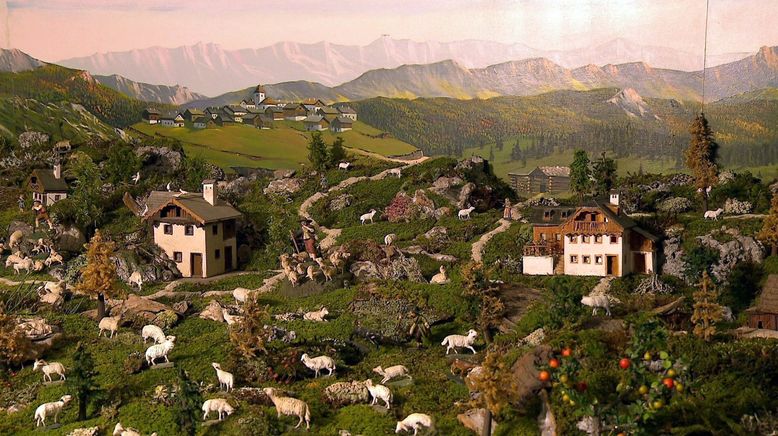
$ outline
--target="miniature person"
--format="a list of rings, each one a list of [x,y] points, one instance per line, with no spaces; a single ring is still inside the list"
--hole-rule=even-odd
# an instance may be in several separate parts
[[[511,220],[512,218],[512,212],[511,214],[512,205],[509,199],[507,197],[504,202],[504,204],[503,219],[507,220]]]
[[[320,178],[320,186],[322,191],[327,191],[328,187],[329,189],[328,181],[326,175],[327,174],[322,174]]]
[[[43,220],[49,225],[49,229],[53,229],[53,224],[45,206],[39,201],[35,200],[32,209],[35,213],[35,228],[38,228],[41,220]]]
[[[316,245],[316,231],[312,224],[312,220],[300,220],[301,225],[305,250],[312,257],[318,257]]]
[[[18,198],[18,206],[20,211],[23,212],[25,209],[25,200],[23,195],[20,195]]]

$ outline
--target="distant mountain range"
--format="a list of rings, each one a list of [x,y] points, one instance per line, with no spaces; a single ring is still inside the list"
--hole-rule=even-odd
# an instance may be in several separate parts
[[[20,72],[32,70],[46,64],[45,62],[36,59],[17,49],[6,49],[0,48],[0,72]]]
[[[274,83],[293,80],[303,80],[334,86],[354,79],[367,71],[404,65],[437,63],[446,60],[452,60],[467,69],[481,68],[519,59],[545,58],[565,68],[574,68],[590,64],[598,65],[643,62],[657,67],[687,71],[700,70],[702,61],[700,55],[663,47],[643,45],[624,39],[617,39],[589,47],[560,50],[540,50],[521,44],[508,44],[490,41],[472,40],[449,42],[423,42],[382,37],[365,46],[341,45],[324,42],[312,44],[281,42],[265,47],[254,49],[227,50],[214,43],[202,43],[174,48],[155,47],[119,52],[96,53],[90,56],[59,60],[57,64],[88,71],[96,75],[118,74],[138,82],[173,85],[181,84],[200,93],[214,95],[260,83]],[[749,53],[728,53],[708,56],[708,65],[718,65],[745,57]]]

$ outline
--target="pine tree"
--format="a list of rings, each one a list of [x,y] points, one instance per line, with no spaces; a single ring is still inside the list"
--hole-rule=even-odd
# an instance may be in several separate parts
[[[100,231],[98,229],[86,247],[87,251],[86,256],[87,264],[81,269],[81,277],[76,286],[77,291],[96,298],[98,302],[98,320],[101,320],[105,315],[105,297],[111,298],[118,294],[115,284],[117,280],[116,267],[111,257],[115,251],[115,244],[111,241],[104,239]]]
[[[718,146],[714,139],[713,133],[709,126],[708,122],[703,113],[701,113],[695,119],[690,129],[691,137],[690,144],[684,153],[685,163],[691,172],[695,180],[695,186],[701,194],[703,201],[704,209],[708,210],[708,196],[706,192],[706,188],[714,185],[717,180],[718,169],[715,161]]]
[[[17,328],[17,322],[14,316],[6,314],[4,304],[0,301],[0,363],[7,367],[20,363],[28,356],[32,348],[32,344],[29,338],[27,338],[23,331]]]
[[[68,171],[71,176],[75,178],[73,185],[72,195],[69,196],[69,200],[73,202],[76,213],[75,221],[86,229],[95,228],[102,219],[104,214],[104,209],[100,206],[102,183],[100,175],[100,169],[90,156],[83,152],[73,152],[71,157]]]
[[[589,162],[590,162],[586,151],[579,149],[574,152],[573,162],[570,167],[570,189],[579,196],[579,201],[582,201],[584,196],[589,192],[591,186]]]
[[[475,299],[480,310],[477,321],[478,326],[482,333],[486,342],[491,343],[492,339],[492,330],[498,328],[504,316],[505,310],[504,303],[500,300],[497,287],[493,285],[489,279],[488,274],[481,263],[469,262],[463,266],[461,274],[464,288],[463,296]]]
[[[612,159],[607,157],[603,151],[600,158],[593,163],[593,168],[592,172],[595,180],[595,187],[597,195],[603,195],[608,193],[615,184],[616,178],[616,168],[617,170],[616,162]]]
[[[97,386],[94,380],[96,373],[94,370],[94,362],[91,354],[79,341],[73,356],[73,363],[68,373],[67,383],[69,391],[75,393],[75,397],[78,402],[78,420],[82,421],[87,419],[87,409],[89,402],[95,400],[95,396],[98,392]]]
[[[764,219],[762,227],[757,236],[759,240],[771,246],[771,255],[774,256],[778,255],[778,192],[772,195],[771,206],[768,216]]]
[[[346,152],[344,146],[344,140],[342,137],[338,136],[335,140],[330,148],[329,155],[330,167],[335,167],[346,158]]]
[[[327,147],[320,132],[314,132],[308,145],[308,159],[311,163],[312,167],[318,171],[325,171],[329,166],[330,162],[327,151]]]
[[[196,431],[196,424],[202,402],[202,398],[196,383],[190,380],[183,368],[178,367],[177,374],[177,387],[168,389],[171,391],[175,391],[175,395],[171,411],[179,426],[181,433],[189,435],[195,435]]]
[[[518,140],[517,140],[512,149],[511,154],[511,160],[516,161],[520,161],[522,156],[522,151]]]
[[[706,341],[710,341],[716,331],[715,323],[721,320],[723,316],[723,307],[716,303],[717,295],[712,282],[706,270],[704,271],[700,285],[700,289],[693,293],[694,304],[691,320],[694,325],[694,334]]]

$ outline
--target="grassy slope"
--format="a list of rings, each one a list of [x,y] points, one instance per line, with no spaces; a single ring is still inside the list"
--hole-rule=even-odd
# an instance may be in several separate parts
[[[57,139],[63,136],[76,143],[83,142],[92,135],[97,135],[103,137],[114,136],[113,129],[105,124],[78,105],[65,102],[45,104],[33,99],[24,99],[18,98],[0,98],[0,136],[13,136],[26,130],[49,132]],[[62,133],[59,132],[59,124],[62,120]]]

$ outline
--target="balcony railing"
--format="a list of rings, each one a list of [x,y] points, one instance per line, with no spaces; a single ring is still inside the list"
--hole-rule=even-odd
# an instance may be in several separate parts
[[[555,242],[551,243],[547,243],[541,241],[537,242],[533,242],[526,244],[523,248],[523,255],[528,256],[552,256],[561,255],[563,252],[563,248],[561,244]]]
[[[605,232],[607,223],[603,222],[583,221],[574,221],[574,232],[581,233],[598,233]]]

